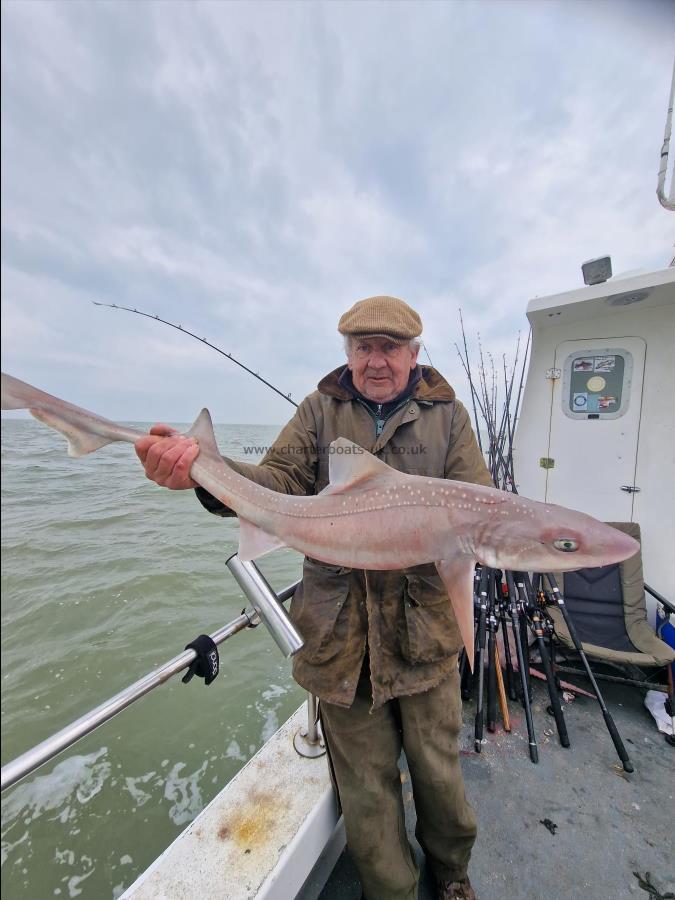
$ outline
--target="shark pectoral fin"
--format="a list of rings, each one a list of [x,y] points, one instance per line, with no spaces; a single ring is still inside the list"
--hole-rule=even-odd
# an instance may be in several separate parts
[[[214,455],[220,459],[220,452],[215,437],[212,420],[208,409],[204,408],[199,415],[187,433],[187,436],[195,438],[199,443],[200,453]]]
[[[391,479],[396,478],[404,479],[408,477],[400,473],[358,445],[341,437],[331,442],[329,449],[329,485],[320,493],[327,494],[342,493],[359,485],[373,486],[374,479],[381,478]]]
[[[444,583],[454,610],[460,632],[467,654],[467,658],[472,672],[474,661],[474,602],[473,598],[474,584],[475,558],[463,555],[458,555],[449,559],[435,562],[440,576]]]
[[[238,557],[244,561],[250,561],[258,558],[276,549],[288,546],[280,540],[247,520],[240,517],[239,521],[240,531]]]

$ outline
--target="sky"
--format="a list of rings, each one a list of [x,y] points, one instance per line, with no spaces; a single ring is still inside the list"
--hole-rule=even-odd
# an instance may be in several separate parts
[[[345,362],[337,320],[354,301],[382,292],[402,297],[422,314],[426,355],[468,402],[468,390],[456,352],[460,307],[474,354],[478,333],[485,350],[512,358],[518,332],[526,333],[528,299],[582,287],[581,262],[611,254],[614,272],[667,267],[674,254],[675,214],[660,207],[655,192],[675,48],[675,4],[660,2],[509,0],[469,2],[138,2],[12,0],[2,3],[2,370],[76,404],[116,420],[188,422],[206,405],[218,423],[284,423],[293,413],[291,405],[217,353],[160,323],[93,305],[93,300],[143,309],[195,331],[248,365],[299,402],[329,370]]]

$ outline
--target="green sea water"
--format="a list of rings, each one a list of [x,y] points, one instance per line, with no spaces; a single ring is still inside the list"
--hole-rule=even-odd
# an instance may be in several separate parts
[[[63,437],[32,420],[2,420],[2,763],[8,762],[181,651],[199,633],[210,633],[236,616],[247,604],[224,562],[237,549],[238,523],[207,514],[191,492],[170,492],[147,481],[130,445],[112,445],[81,459],[68,459]],[[240,633],[221,646],[221,674],[208,689],[199,678],[184,686],[176,676],[2,795],[2,894],[12,900],[116,898],[185,827],[300,704],[306,695],[291,679],[290,668],[263,626]],[[215,428],[223,454],[254,461],[243,447],[270,443],[278,427],[226,425]],[[302,558],[292,550],[280,550],[261,560],[260,568],[276,590],[298,579]]]

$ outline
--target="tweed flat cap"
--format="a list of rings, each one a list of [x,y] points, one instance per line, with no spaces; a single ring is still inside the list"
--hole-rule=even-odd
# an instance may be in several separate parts
[[[401,342],[407,341],[420,335],[422,331],[422,323],[419,314],[401,299],[389,296],[374,296],[357,302],[339,319],[338,330],[342,335],[359,336],[377,336],[388,337]]]

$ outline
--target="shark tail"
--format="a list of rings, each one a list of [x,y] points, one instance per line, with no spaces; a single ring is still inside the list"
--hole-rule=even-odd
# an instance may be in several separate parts
[[[110,443],[121,440],[132,442],[141,436],[141,432],[118,425],[113,422],[57,398],[5,373],[1,374],[1,409],[6,410],[27,409],[33,417],[63,434],[68,443],[68,456],[79,457],[92,452]]]
[[[67,452],[69,457],[77,458],[90,453],[118,439],[112,436],[97,434],[79,426],[71,420],[53,411],[37,408],[29,408],[29,412],[37,419],[52,428],[60,432],[67,440]]]
[[[31,389],[29,385],[5,373],[2,373],[1,384],[1,406],[2,410],[28,409],[30,405],[30,396],[29,391],[36,389]]]

